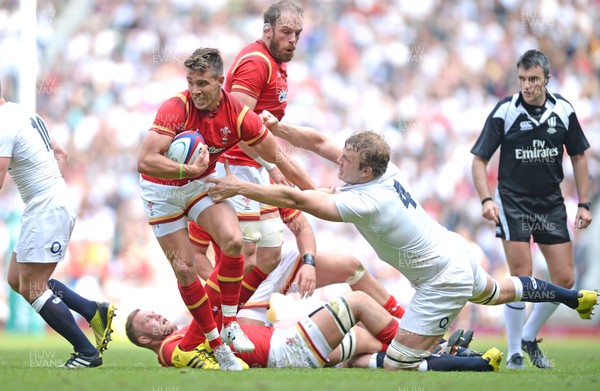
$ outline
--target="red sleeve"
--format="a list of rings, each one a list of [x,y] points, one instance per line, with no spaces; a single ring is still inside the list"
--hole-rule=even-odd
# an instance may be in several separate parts
[[[239,130],[241,135],[241,139],[246,142],[250,147],[258,144],[264,140],[268,136],[269,132],[268,128],[264,126],[262,121],[258,115],[250,110],[246,105],[238,118],[239,120],[241,117],[241,124]]]
[[[154,121],[150,130],[173,137],[185,129],[186,123],[188,116],[187,114],[189,109],[186,97],[182,94],[178,94],[162,103],[162,104],[158,110]]]
[[[231,92],[238,92],[246,94],[256,99],[260,97],[263,87],[268,84],[272,70],[269,61],[263,57],[262,53],[256,52],[252,52],[239,59],[232,69]]]
[[[181,340],[186,331],[189,326],[187,326],[177,330],[172,334],[165,338],[165,339],[162,343],[158,353],[158,361],[161,365],[165,367],[172,366],[171,358],[174,350]]]
[[[273,332],[273,328],[271,327],[252,324],[240,324],[241,328],[248,337],[254,344],[256,349],[251,353],[236,353],[236,355],[246,362],[251,367],[267,368],[268,360],[270,346],[270,342]]]
[[[292,222],[301,216],[302,212],[300,210],[288,208],[279,208],[280,217],[283,222],[287,224]]]

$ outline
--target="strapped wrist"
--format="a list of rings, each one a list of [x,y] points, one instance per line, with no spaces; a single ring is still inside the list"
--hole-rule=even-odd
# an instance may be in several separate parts
[[[315,259],[313,255],[308,253],[304,255],[303,255],[302,259],[303,261],[303,265],[308,265],[315,266]]]
[[[260,157],[258,157],[254,159],[257,163],[261,164],[267,171],[269,171],[276,167],[276,165],[272,163],[268,162],[262,158]]]

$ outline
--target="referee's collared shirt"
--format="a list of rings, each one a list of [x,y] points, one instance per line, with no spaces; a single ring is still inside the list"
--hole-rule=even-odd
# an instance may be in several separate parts
[[[524,106],[521,94],[517,93],[501,99],[488,117],[482,132],[470,152],[488,161],[500,145],[500,155],[498,179],[500,186],[518,193],[533,194],[548,194],[558,187],[564,176],[562,167],[563,145],[570,156],[580,154],[590,147],[582,130],[573,107],[560,94],[552,94],[548,90],[544,113],[538,121],[528,113]]]

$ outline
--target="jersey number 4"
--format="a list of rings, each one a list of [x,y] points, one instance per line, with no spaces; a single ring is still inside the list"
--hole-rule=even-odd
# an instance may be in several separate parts
[[[30,118],[31,125],[36,129],[38,133],[41,137],[45,145],[47,150],[50,151],[52,148],[47,128],[44,122],[41,117],[40,117],[36,115],[35,116]]]
[[[403,187],[398,181],[394,181],[394,187],[396,190],[398,194],[400,199],[406,208],[407,208],[411,205],[416,208],[417,204],[416,203],[412,198],[409,192],[406,191]]]

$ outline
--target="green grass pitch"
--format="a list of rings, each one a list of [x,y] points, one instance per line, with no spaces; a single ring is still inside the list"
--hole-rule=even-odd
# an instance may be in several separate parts
[[[542,345],[555,368],[551,370],[540,370],[529,365],[523,371],[511,371],[504,368],[505,356],[500,373],[426,372],[390,372],[372,369],[327,369],[309,370],[287,369],[257,369],[241,372],[206,371],[187,369],[163,368],[159,366],[153,353],[133,346],[124,340],[113,340],[104,355],[104,367],[93,369],[67,370],[55,367],[63,363],[69,357],[70,351],[67,343],[53,333],[41,337],[0,334],[0,390],[7,391],[17,390],[52,391],[72,390],[117,391],[142,390],[146,391],[251,390],[255,391],[270,390],[288,391],[295,390],[327,390],[426,391],[445,390],[509,391],[526,390],[600,390],[600,336],[570,338],[558,337],[548,338]],[[480,351],[496,345],[505,352],[506,346],[505,340],[483,337],[473,342],[472,347]]]

